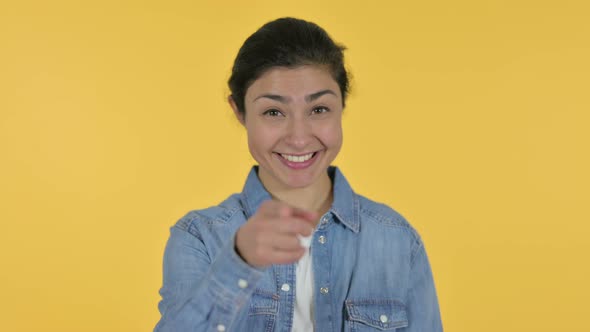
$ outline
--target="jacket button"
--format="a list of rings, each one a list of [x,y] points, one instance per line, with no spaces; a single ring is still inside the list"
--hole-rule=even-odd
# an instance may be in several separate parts
[[[388,317],[386,315],[382,315],[380,316],[380,320],[383,324],[384,323],[388,322]]]
[[[285,283],[281,286],[281,290],[287,292],[290,290],[290,285],[286,283]]]
[[[320,293],[325,294],[327,294],[329,291],[330,290],[326,287],[321,287],[320,289]]]
[[[326,237],[322,235],[320,237],[319,235],[318,241],[322,244],[324,244],[326,241]]]
[[[226,327],[222,324],[218,324],[220,325],[217,325],[217,331],[220,332],[224,332],[226,331]]]
[[[239,287],[243,289],[247,287],[248,286],[248,282],[247,281],[243,279],[239,279],[238,284]]]

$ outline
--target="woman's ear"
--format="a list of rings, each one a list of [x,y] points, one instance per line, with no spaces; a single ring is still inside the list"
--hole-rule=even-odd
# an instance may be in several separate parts
[[[228,101],[234,113],[234,114],[238,120],[242,125],[245,125],[245,114],[242,112],[240,112],[234,100],[232,95],[231,95],[229,96],[228,97]]]

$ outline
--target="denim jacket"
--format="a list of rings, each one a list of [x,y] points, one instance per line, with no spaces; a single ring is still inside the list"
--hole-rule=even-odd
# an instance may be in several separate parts
[[[359,331],[438,332],[443,331],[433,276],[423,242],[419,235],[403,217],[388,206],[375,202],[355,193],[339,169],[333,166],[328,169],[333,185],[333,203],[331,208],[321,219],[314,234],[311,247],[313,275],[314,331]],[[231,196],[217,206],[190,212],[173,226],[164,254],[163,283],[160,293],[162,299],[159,303],[161,318],[155,328],[156,332],[229,331],[273,331],[290,332],[292,328],[295,296],[295,264],[276,265],[263,269],[252,267],[240,258],[234,247],[234,234],[257,210],[261,203],[271,197],[260,182],[255,165],[249,174],[242,192]]]

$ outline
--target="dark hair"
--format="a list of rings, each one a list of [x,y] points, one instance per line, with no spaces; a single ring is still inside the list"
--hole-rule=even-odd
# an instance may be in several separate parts
[[[344,65],[344,59],[343,52],[346,48],[342,45],[336,44],[330,37],[325,30],[314,23],[295,18],[285,17],[267,23],[246,39],[239,51],[233,65],[231,77],[228,82],[232,98],[240,113],[245,114],[244,100],[246,92],[252,83],[272,67],[284,67],[293,68],[304,65],[317,65],[326,66],[334,79],[338,83],[342,97],[343,107],[349,90],[349,77]]]

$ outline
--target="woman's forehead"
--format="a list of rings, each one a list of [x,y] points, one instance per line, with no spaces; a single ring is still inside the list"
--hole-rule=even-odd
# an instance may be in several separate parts
[[[246,102],[252,102],[262,95],[273,95],[280,96],[291,99],[308,99],[310,95],[323,91],[331,91],[337,97],[341,97],[338,85],[327,68],[322,66],[312,66],[308,65],[294,68],[280,67],[274,67],[268,70],[252,83],[248,89],[246,95]]]

